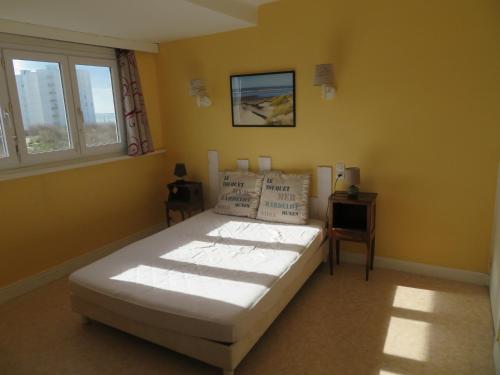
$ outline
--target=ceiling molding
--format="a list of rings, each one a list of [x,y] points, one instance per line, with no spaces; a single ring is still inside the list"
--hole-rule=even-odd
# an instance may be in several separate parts
[[[155,43],[140,41],[128,40],[119,38],[104,36],[88,33],[73,31],[63,29],[20,22],[2,19],[0,19],[0,31],[5,33],[36,37],[92,45],[141,51],[146,52],[159,53],[159,45]]]

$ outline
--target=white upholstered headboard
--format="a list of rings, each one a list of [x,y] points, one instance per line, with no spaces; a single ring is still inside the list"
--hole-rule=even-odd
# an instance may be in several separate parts
[[[332,191],[332,180],[333,174],[331,166],[318,166],[316,175],[317,177],[317,197],[310,197],[310,217],[316,219],[325,220],[328,199]],[[221,173],[219,165],[219,156],[218,152],[214,150],[209,150],[208,155],[209,187],[209,207],[213,207],[217,202],[219,191],[219,181]],[[272,157],[259,157],[259,172],[266,172],[270,171],[272,166]],[[237,162],[237,169],[244,171],[249,171],[249,161],[245,159],[239,159]]]

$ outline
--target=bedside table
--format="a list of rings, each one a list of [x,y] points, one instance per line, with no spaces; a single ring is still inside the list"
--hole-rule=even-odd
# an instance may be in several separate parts
[[[177,181],[167,185],[169,193],[168,199],[165,203],[167,226],[170,227],[170,210],[175,210],[180,211],[182,220],[185,220],[185,215],[191,216],[193,212],[204,210],[204,203],[203,199],[202,184],[199,182],[181,181]]]
[[[377,193],[364,193],[360,192],[356,198],[349,198],[346,192],[335,192],[329,197],[328,218],[329,254],[330,274],[333,274],[333,245],[335,241],[336,255],[336,264],[340,263],[340,240],[366,243],[367,248],[366,255],[365,274],[365,278],[368,282],[369,275],[369,271],[373,270],[375,247],[375,229],[376,203]]]

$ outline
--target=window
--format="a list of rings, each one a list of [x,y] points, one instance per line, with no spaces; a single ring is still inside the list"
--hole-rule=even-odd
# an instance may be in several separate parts
[[[74,83],[76,84],[75,91],[78,97],[78,120],[83,132],[85,147],[90,151],[96,148],[103,147],[111,148],[121,143],[120,127],[118,121],[117,108],[120,108],[118,85],[118,80],[116,63],[105,63],[93,60],[71,59],[74,69]]]
[[[58,62],[50,61],[39,61],[20,59],[12,59],[17,91],[17,98],[21,115],[19,120],[22,124],[27,154],[35,154],[67,150],[73,149],[67,116],[60,66]],[[53,82],[54,90],[50,90],[49,82]]]
[[[66,52],[58,45],[55,49],[35,47],[32,52],[26,48],[12,49],[12,45],[8,43],[8,48],[2,48],[2,39],[0,33],[0,54],[4,69],[0,71],[0,168],[6,168],[79,158],[99,154],[125,152],[122,114],[117,66],[113,50],[107,49],[103,54],[101,49],[86,56],[79,50]],[[107,56],[100,57],[96,58],[100,54]]]

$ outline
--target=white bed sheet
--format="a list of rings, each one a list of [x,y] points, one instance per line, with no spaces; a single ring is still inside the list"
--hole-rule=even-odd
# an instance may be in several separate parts
[[[209,210],[166,230],[130,245],[100,260],[77,271],[70,276],[71,292],[92,303],[103,305],[109,310],[125,314],[135,319],[183,333],[224,342],[236,342],[247,334],[254,320],[259,319],[280,295],[280,290],[286,287],[288,277],[293,277],[293,271],[300,272],[300,264],[305,262],[310,254],[317,250],[323,239],[323,226],[321,221],[312,221],[307,225],[294,225],[263,222],[258,220],[217,214]]]

